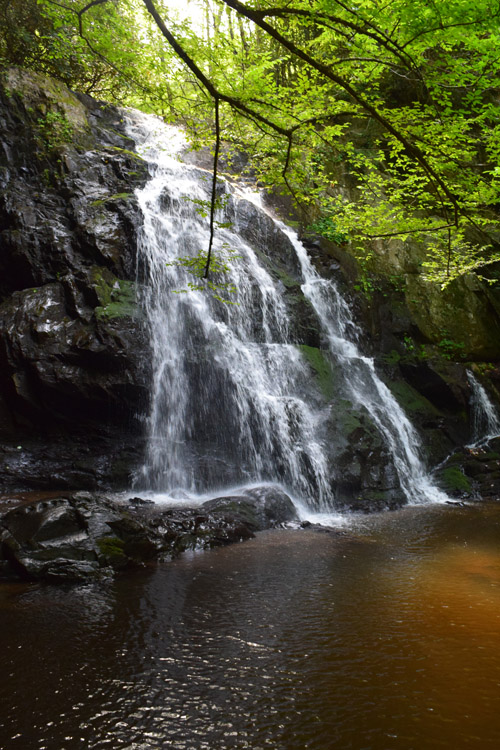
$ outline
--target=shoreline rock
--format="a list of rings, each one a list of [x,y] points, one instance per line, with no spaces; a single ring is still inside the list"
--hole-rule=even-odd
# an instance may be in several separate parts
[[[242,492],[239,496],[219,497],[193,508],[167,508],[142,501],[137,497],[126,500],[100,496],[89,492],[23,493],[0,498],[0,575],[37,581],[60,582],[81,582],[109,577],[116,572],[151,561],[171,559],[188,550],[202,550],[250,539],[259,531],[284,525],[298,519],[291,498],[278,489],[269,485]]]

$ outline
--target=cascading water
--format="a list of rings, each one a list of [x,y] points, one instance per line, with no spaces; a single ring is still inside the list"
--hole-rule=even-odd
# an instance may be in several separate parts
[[[303,279],[302,290],[317,315],[333,359],[339,366],[350,398],[357,407],[366,409],[391,451],[401,487],[410,502],[444,501],[447,497],[431,483],[420,459],[418,436],[386,386],[378,379],[372,360],[359,353],[348,308],[333,283],[318,276],[295,235],[221,182],[220,189],[226,192],[227,206],[218,218],[234,225],[217,230],[215,251],[224,254],[226,247],[238,258],[230,264],[228,276],[235,289],[228,305],[190,288],[195,278],[187,272],[182,259],[193,257],[208,246],[208,222],[197,211],[209,199],[210,173],[181,163],[177,155],[184,146],[181,134],[150,117],[136,113],[129,121],[129,131],[150,168],[151,179],[137,195],[144,218],[138,253],[146,275],[141,294],[151,336],[154,378],[147,455],[137,485],[176,498],[217,491],[231,486],[259,482],[275,482],[316,512],[335,508],[334,483],[335,470],[325,445],[325,425],[330,409],[311,377],[311,370],[294,339],[283,283],[269,273],[256,250],[244,239],[252,235],[283,248]]]
[[[176,497],[237,484],[267,481],[280,483],[318,507],[330,507],[333,500],[325,457],[316,437],[322,409],[302,397],[308,389],[309,372],[296,347],[289,342],[287,312],[278,284],[272,280],[249,245],[228,228],[218,230],[216,250],[221,252],[227,244],[240,258],[231,265],[230,276],[236,291],[229,305],[188,288],[194,279],[177,261],[205,249],[209,241],[207,224],[194,209],[207,199],[209,176],[198,169],[179,164],[174,152],[183,146],[178,134],[145,117],[136,116],[129,128],[150,165],[152,178],[138,196],[144,219],[139,249],[149,277],[143,289],[143,302],[151,332],[154,379],[147,456],[139,483],[146,488]]]
[[[471,388],[471,397],[470,402],[471,406],[472,438],[472,443],[467,447],[472,448],[479,448],[486,445],[489,441],[496,437],[500,436],[500,418],[488,396],[484,388],[475,377],[472,372],[468,371],[467,375]]]
[[[341,369],[353,401],[359,407],[365,408],[389,445],[401,486],[408,500],[413,503],[444,502],[449,498],[432,483],[420,456],[420,440],[417,433],[387,386],[381,381],[376,372],[373,359],[361,354],[356,344],[358,333],[347,304],[332,281],[321,278],[313,267],[304,247],[297,238],[290,235],[301,264],[304,280],[302,287],[305,295],[311,302],[317,313],[327,337],[330,353]]]

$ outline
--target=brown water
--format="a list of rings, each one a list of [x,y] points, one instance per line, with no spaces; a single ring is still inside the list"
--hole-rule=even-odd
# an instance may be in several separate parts
[[[413,509],[361,519],[342,536],[306,531],[269,531],[250,542],[189,557],[129,575],[114,583],[66,588],[31,585],[8,585],[0,588],[1,648],[0,748],[70,750],[74,748],[220,750],[239,748],[286,750],[468,748],[500,747],[500,505],[466,508],[445,507]]]

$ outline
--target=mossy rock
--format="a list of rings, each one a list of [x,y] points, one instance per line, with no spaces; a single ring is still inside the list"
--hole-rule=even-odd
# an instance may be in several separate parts
[[[407,279],[406,300],[413,319],[425,338],[438,346],[441,354],[447,359],[456,361],[473,360],[495,360],[500,358],[500,316],[491,304],[489,292],[475,274],[471,273],[455,280],[443,291],[438,284],[426,282],[423,278],[417,275],[409,275]]]
[[[449,466],[438,473],[440,484],[445,491],[454,494],[472,494],[472,486],[469,480],[458,466]]]
[[[331,400],[334,396],[335,392],[334,375],[331,365],[324,352],[317,348],[303,344],[299,344],[298,348],[314,372],[321,391],[327,400]]]
[[[337,415],[340,419],[340,428],[343,434],[350,438],[356,431],[368,429],[367,428],[364,417],[351,402],[345,399],[341,399],[336,402]]]
[[[91,204],[92,207],[98,207],[103,205],[109,202],[124,201],[129,200],[134,197],[134,194],[129,192],[124,192],[122,193],[118,193],[110,195],[105,198],[93,201]]]
[[[275,275],[283,284],[287,290],[295,289],[300,290],[301,282],[289,274],[288,272],[274,264],[272,264],[272,270]]]
[[[136,317],[137,313],[136,287],[135,283],[127,280],[119,279],[111,273],[108,269],[100,267],[94,266],[92,270],[92,284],[100,304],[94,310],[97,319],[102,320],[125,317]]]
[[[424,416],[435,416],[440,415],[440,411],[436,407],[409,384],[402,380],[386,383],[389,389],[405,412],[409,414],[416,414]]]
[[[127,564],[128,560],[124,547],[125,547],[123,540],[115,536],[101,537],[97,542],[97,545],[100,553],[105,560],[107,564],[114,568],[119,568],[123,567]]]
[[[50,127],[50,118],[56,116],[62,122],[67,123],[66,133],[69,134],[71,128],[71,142],[85,148],[92,140],[91,131],[85,108],[78,98],[61,82],[37,72],[25,70],[18,68],[8,68],[3,75],[3,86],[10,96],[16,94],[23,102],[28,113],[32,113],[35,126],[40,119],[50,117],[46,127]]]

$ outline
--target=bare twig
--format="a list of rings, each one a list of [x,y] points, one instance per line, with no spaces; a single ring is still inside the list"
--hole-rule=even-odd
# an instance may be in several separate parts
[[[216,96],[214,100],[215,118],[215,143],[213,168],[211,196],[210,215],[210,235],[205,268],[203,278],[208,279],[210,270],[211,259],[214,237],[214,222],[216,206],[217,173],[218,169],[218,162],[220,146],[220,131],[219,108],[219,100]]]

